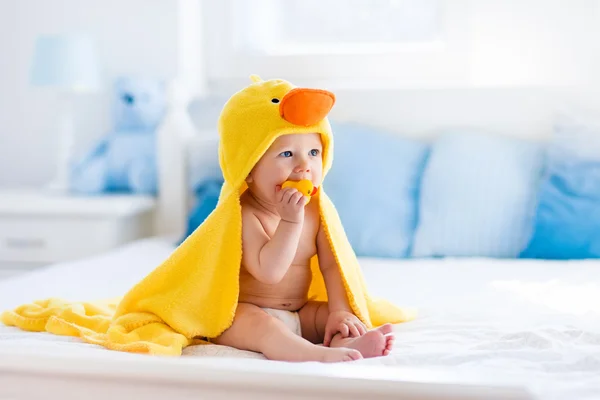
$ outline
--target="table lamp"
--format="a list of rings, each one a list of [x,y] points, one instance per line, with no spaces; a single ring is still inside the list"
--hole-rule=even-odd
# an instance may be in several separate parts
[[[58,162],[56,174],[49,186],[50,189],[63,192],[69,189],[70,164],[72,159],[75,140],[73,117],[73,103],[75,94],[98,92],[101,86],[99,68],[93,42],[89,37],[78,35],[45,35],[37,38],[32,62],[31,75],[31,84],[35,86],[53,87],[61,94],[61,105],[59,130],[58,135]]]

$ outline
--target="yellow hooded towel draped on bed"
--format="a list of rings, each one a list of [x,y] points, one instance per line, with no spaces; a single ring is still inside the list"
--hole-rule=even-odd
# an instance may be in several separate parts
[[[238,302],[239,288],[239,274],[242,256],[242,225],[240,196],[246,188],[245,179],[253,167],[277,137],[284,134],[319,132],[323,138],[324,176],[331,166],[333,155],[333,138],[327,115],[335,100],[332,93],[321,90],[296,88],[287,81],[277,79],[264,81],[253,75],[253,83],[232,96],[224,106],[218,124],[220,137],[219,158],[225,181],[215,210],[166,260],[131,289],[121,300],[83,303],[49,299],[23,305],[2,314],[1,322],[29,331],[45,331],[60,335],[76,336],[87,342],[121,351],[167,355],[180,355],[183,348],[199,339],[217,337],[232,324]],[[315,198],[319,203],[321,220],[340,269],[349,302],[356,316],[369,327],[379,326],[387,322],[398,323],[412,319],[412,313],[401,309],[384,300],[377,300],[369,296],[357,259],[347,239],[336,210],[321,187]],[[327,301],[326,291],[316,255],[312,261],[313,279],[309,294],[310,300]]]

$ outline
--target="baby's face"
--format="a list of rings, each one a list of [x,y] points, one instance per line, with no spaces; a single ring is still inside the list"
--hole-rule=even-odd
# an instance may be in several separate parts
[[[247,180],[250,191],[266,200],[274,202],[278,187],[287,180],[297,181],[304,179],[310,180],[314,186],[320,186],[323,172],[321,136],[315,132],[309,134],[289,134],[278,137],[254,167]]]

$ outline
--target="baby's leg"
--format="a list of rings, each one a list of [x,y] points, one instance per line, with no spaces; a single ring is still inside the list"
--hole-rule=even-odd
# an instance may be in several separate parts
[[[389,323],[367,332],[363,336],[355,338],[355,337],[344,338],[339,334],[335,335],[331,342],[330,347],[335,348],[339,347],[352,348],[360,351],[364,358],[383,356],[388,355],[391,351],[394,342],[394,338],[392,334],[392,327]],[[313,343],[322,343],[324,338],[326,324],[329,314],[327,303],[321,302],[308,302],[299,312],[303,337],[307,340]]]
[[[282,361],[315,361],[330,362],[349,361],[362,358],[358,351],[346,348],[326,348],[312,344],[294,333],[282,322],[268,314],[255,305],[244,303],[239,303],[237,309],[235,318],[231,327],[213,341],[217,344],[229,346],[240,349],[263,353],[268,359]]]

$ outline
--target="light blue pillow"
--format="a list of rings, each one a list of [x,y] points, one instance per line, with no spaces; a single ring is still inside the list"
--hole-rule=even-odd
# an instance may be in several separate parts
[[[579,119],[563,116],[555,126],[554,135],[548,149],[547,158],[547,168],[540,190],[533,235],[527,247],[520,256],[524,258],[571,259],[600,258],[600,124],[586,123],[583,119]]]
[[[509,137],[478,132],[450,132],[443,135],[434,143],[422,180],[419,210],[419,222],[411,255],[418,257],[477,256],[508,258],[518,256],[530,236],[538,186],[543,162],[543,146]]]
[[[223,183],[223,179],[210,179],[202,182],[194,191],[195,199],[195,203],[188,217],[187,224],[187,229],[182,239],[181,237],[179,244],[181,243],[199,227],[214,210],[217,206],[221,190]]]
[[[382,130],[362,125],[332,123],[334,138],[334,159],[332,169],[325,179],[324,187],[336,207],[350,243],[358,256],[400,258],[408,255],[413,238],[417,214],[417,201],[419,182],[428,151],[428,146],[423,143],[398,136]]]

